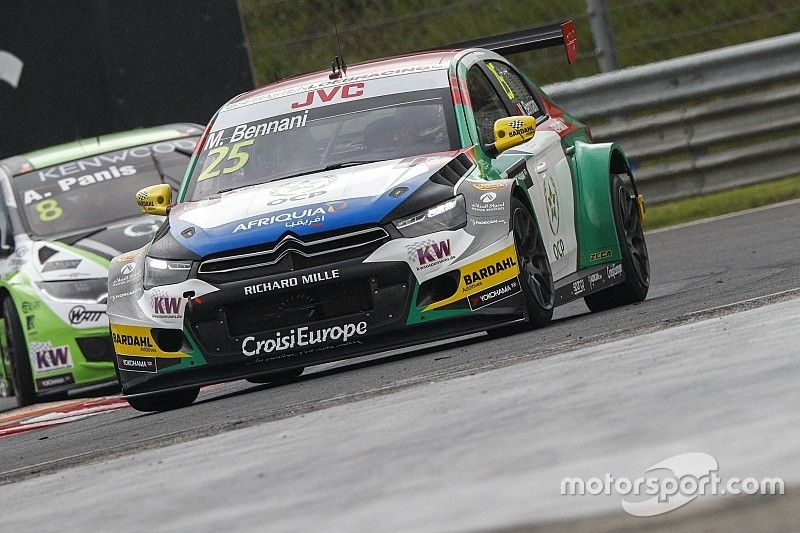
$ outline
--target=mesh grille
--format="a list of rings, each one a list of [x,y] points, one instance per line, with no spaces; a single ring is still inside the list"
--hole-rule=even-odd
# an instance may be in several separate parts
[[[363,279],[331,284],[315,288],[306,288],[228,304],[224,308],[230,335],[234,337],[266,330],[304,325],[315,322],[368,311],[372,308],[372,301],[369,280]]]
[[[77,338],[76,341],[85,359],[89,362],[113,362],[115,353],[110,336],[98,336],[100,337]]]

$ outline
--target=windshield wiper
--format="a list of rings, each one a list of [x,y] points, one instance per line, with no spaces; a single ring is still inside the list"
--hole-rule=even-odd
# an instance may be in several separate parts
[[[77,242],[84,239],[91,237],[108,229],[108,226],[103,226],[98,228],[67,236],[55,239],[56,240],[65,244],[69,245],[73,245]]]
[[[307,175],[315,173],[329,171],[348,167],[376,163],[384,160],[353,160],[355,161],[350,161],[331,164],[319,169],[313,169],[285,176],[264,183],[270,183]],[[216,192],[215,195],[258,185],[262,183],[257,184],[253,184],[231,187],[222,189]]]

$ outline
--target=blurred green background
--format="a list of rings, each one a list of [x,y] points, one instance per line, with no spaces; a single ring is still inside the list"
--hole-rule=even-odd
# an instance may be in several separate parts
[[[521,0],[333,0],[345,60],[350,64],[375,58],[443,46],[456,42],[574,19],[578,28],[580,57],[577,64],[568,69],[561,49],[516,54],[512,60],[541,84],[587,76],[599,72],[585,0],[532,1]],[[607,0],[608,15],[619,63],[623,68],[764,38],[800,30],[800,1],[789,0]],[[327,68],[337,52],[330,0],[239,0],[248,35],[258,83],[264,84],[293,75]]]

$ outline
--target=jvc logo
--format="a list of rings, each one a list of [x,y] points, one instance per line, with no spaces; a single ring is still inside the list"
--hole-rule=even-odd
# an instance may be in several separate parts
[[[331,102],[339,93],[341,99],[358,97],[363,95],[365,84],[361,82],[338,86],[333,86],[330,90],[318,89],[315,91],[309,91],[306,95],[305,101],[295,102],[291,104],[291,109],[296,109],[312,105],[316,96],[323,103]]]
[[[153,301],[154,313],[158,315],[178,315],[182,298],[170,297],[154,297]]]
[[[425,246],[416,250],[420,266],[428,263],[443,259],[451,256],[451,246],[450,241],[448,238],[447,240]]]
[[[68,346],[62,346],[38,351],[35,352],[36,367],[38,371],[42,371],[59,368],[68,368],[72,366]]]

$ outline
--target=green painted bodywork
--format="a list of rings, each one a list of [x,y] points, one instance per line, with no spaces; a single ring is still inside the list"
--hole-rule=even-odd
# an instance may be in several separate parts
[[[621,260],[620,246],[617,237],[611,200],[610,177],[611,154],[615,151],[622,151],[615,144],[592,144],[578,140],[574,145],[575,151],[570,160],[575,188],[576,226],[578,237],[578,270],[598,264]],[[611,255],[599,260],[591,261],[591,253],[611,251]]]
[[[88,362],[83,356],[76,339],[80,338],[108,336],[108,327],[82,329],[72,328],[50,309],[48,305],[38,297],[28,277],[20,271],[0,281],[3,291],[11,297],[21,322],[27,345],[38,342],[49,342],[54,346],[68,346],[74,367],[70,369],[61,368],[39,373],[32,364],[32,372],[35,379],[57,376],[69,373],[72,374],[76,385],[108,381],[114,378],[113,362]],[[5,365],[0,365],[10,369],[5,329],[1,347]],[[26,319],[29,315],[33,317],[34,329],[28,330],[26,326]],[[3,380],[10,376],[4,373]]]

